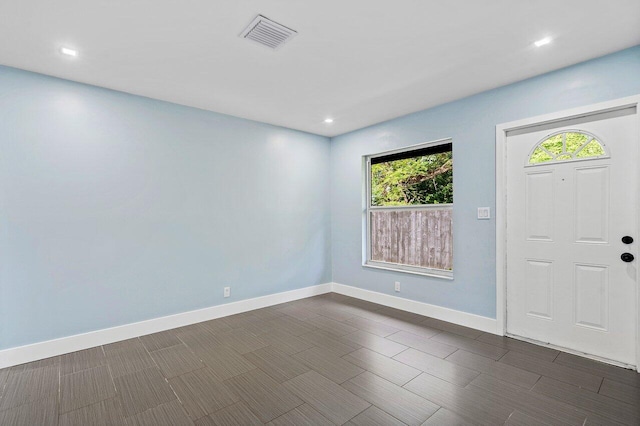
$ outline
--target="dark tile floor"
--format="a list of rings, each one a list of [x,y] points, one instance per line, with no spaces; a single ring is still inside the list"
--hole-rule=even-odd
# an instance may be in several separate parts
[[[568,354],[335,294],[327,294],[14,367],[0,371],[0,425],[264,425],[503,425],[640,425],[640,374]]]

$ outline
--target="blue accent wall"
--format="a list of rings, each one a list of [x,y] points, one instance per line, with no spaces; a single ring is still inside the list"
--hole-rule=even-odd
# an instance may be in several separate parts
[[[328,138],[0,66],[0,349],[18,346],[331,281],[329,183],[330,142]],[[223,300],[223,286],[231,286],[231,297]]]
[[[495,157],[495,126],[501,123],[627,96],[640,94],[640,45],[623,51],[396,119],[333,138],[331,151],[332,213],[332,269],[334,282],[398,296],[492,318],[496,318]],[[453,138],[454,172],[454,281],[371,269],[362,266],[363,228],[363,187],[362,156],[448,137]],[[491,206],[493,219],[489,220],[476,220],[477,207]],[[394,293],[394,281],[401,281],[402,293]]]

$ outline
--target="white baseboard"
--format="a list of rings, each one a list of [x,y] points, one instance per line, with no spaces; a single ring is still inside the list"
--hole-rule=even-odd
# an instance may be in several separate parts
[[[333,292],[457,324],[495,334],[497,329],[497,320],[451,309],[337,283],[326,283],[299,289],[186,312],[119,326],[22,346],[0,351],[0,369],[111,343],[214,319],[265,307],[326,293]]]
[[[0,369],[29,362],[85,349],[175,328],[274,305],[330,292],[332,291],[332,282],[308,287],[210,307],[119,326],[32,344],[3,350],[0,351]]]
[[[494,319],[443,307],[389,295],[360,288],[341,284],[333,282],[332,285],[333,292],[402,310],[426,316],[483,331],[488,333],[497,334],[497,321]]]

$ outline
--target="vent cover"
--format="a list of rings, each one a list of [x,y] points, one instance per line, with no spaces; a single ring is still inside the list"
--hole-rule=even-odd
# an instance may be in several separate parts
[[[297,34],[297,32],[273,21],[259,14],[240,35],[242,37],[261,44],[270,48],[276,50]]]

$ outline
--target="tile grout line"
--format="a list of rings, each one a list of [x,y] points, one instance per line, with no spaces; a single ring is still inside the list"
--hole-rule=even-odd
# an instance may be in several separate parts
[[[180,404],[182,408],[185,413],[190,418],[182,400],[180,398],[166,376],[164,372],[157,363],[155,359],[151,354],[151,353],[138,336],[138,339],[140,343],[158,369],[169,388],[176,398],[176,399]],[[169,402],[165,402],[157,405],[134,415],[135,416],[150,410],[154,409],[164,404]],[[182,342],[177,335],[178,340]],[[126,416],[125,419],[126,422]]]

